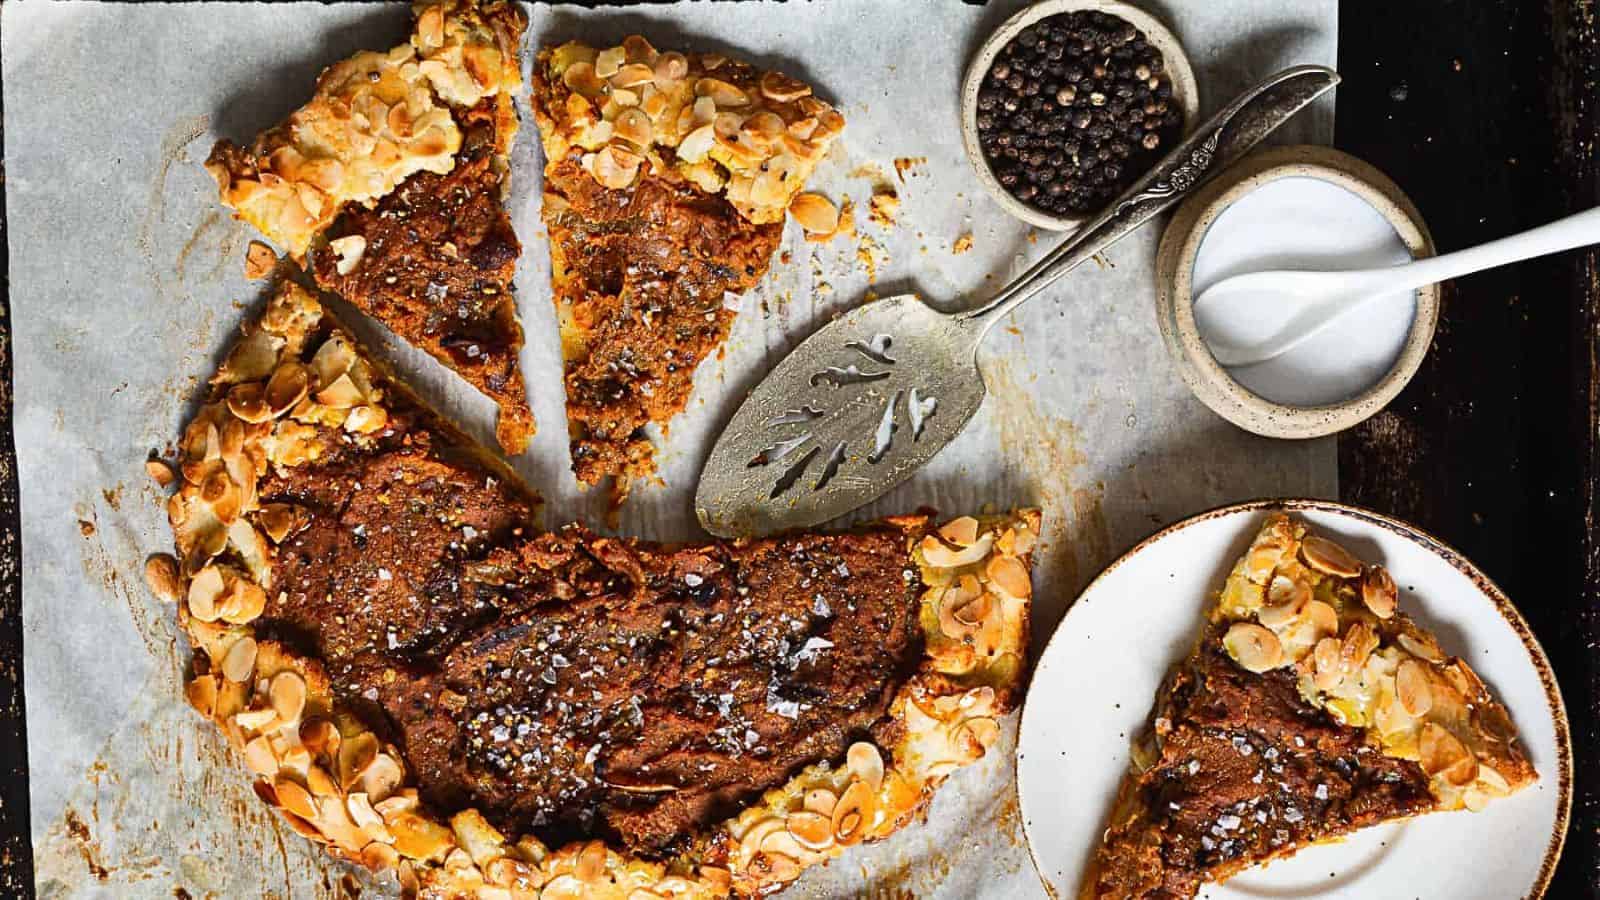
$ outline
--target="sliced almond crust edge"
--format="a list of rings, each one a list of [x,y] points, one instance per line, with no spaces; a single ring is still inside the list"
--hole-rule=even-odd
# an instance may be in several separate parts
[[[1270,512],[1246,553],[1236,562],[1208,613],[1209,623],[1230,625],[1223,639],[1225,653],[1243,668],[1254,672],[1292,666],[1303,698],[1341,723],[1365,730],[1371,746],[1389,757],[1418,763],[1428,778],[1435,811],[1480,810],[1493,798],[1507,796],[1537,781],[1537,775],[1521,746],[1509,713],[1463,659],[1445,655],[1434,637],[1397,608],[1398,589],[1384,566],[1363,563],[1353,554],[1284,512]],[[1133,764],[1121,783],[1107,820],[1111,828],[1140,814],[1138,776],[1159,754],[1148,744],[1155,732],[1148,728],[1133,746]],[[1218,871],[1216,881],[1303,849],[1291,845],[1264,857],[1240,860]],[[1079,900],[1095,900],[1099,857],[1084,872]]]
[[[419,803],[415,779],[400,755],[336,702],[322,664],[255,634],[254,624],[271,589],[276,542],[294,531],[294,511],[260,504],[254,488],[267,466],[294,467],[314,460],[328,441],[361,441],[380,430],[397,395],[428,409],[336,323],[315,348],[325,312],[309,291],[286,281],[213,377],[213,393],[180,440],[177,489],[167,504],[179,555],[153,557],[147,571],[154,592],[177,602],[179,620],[197,653],[185,695],[201,714],[215,722],[255,776],[254,789],[290,826],[339,858],[396,874],[406,891],[428,897],[718,897],[770,893],[854,843],[883,838],[912,820],[951,772],[982,757],[1000,734],[999,718],[1015,707],[1028,644],[1032,554],[1041,522],[1037,510],[954,520],[933,533],[925,515],[891,519],[907,536],[907,553],[926,586],[919,614],[927,655],[890,704],[890,716],[905,727],[894,747],[857,743],[842,766],[819,762],[698,840],[689,852],[667,863],[645,861],[593,840],[551,850],[530,836],[507,837],[471,808],[442,821]],[[465,439],[436,416],[447,437]]]

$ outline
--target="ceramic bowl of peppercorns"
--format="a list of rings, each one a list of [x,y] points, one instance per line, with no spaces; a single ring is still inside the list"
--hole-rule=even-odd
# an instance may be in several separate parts
[[[1147,12],[1115,0],[1044,0],[1011,17],[984,43],[969,68],[963,85],[963,136],[966,150],[981,183],[1012,214],[1040,228],[1070,231],[1098,213],[1175,147],[1197,122],[1198,92],[1188,60],[1172,33]]]

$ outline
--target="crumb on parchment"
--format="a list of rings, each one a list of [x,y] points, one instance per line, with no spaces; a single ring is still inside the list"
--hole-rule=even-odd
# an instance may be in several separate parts
[[[957,255],[966,253],[972,249],[974,242],[973,236],[970,232],[966,232],[957,237],[952,246],[952,253]]]
[[[891,228],[896,224],[896,220],[900,207],[900,199],[892,188],[875,191],[869,202],[869,217],[873,223],[883,228]]]

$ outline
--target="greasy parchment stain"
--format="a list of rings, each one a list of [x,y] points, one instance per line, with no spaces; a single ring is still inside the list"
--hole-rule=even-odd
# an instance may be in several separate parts
[[[1001,456],[1019,463],[1030,501],[1045,510],[1042,547],[1036,580],[1050,585],[1049,595],[1060,598],[1061,608],[1040,608],[1044,594],[1035,597],[1034,643],[1037,650],[1065,609],[1064,604],[1075,598],[1094,574],[1109,561],[1111,549],[1110,534],[1102,508],[1103,483],[1079,484],[1079,473],[1089,460],[1081,446],[1081,432],[1071,420],[1046,413],[1035,396],[1035,387],[1015,374],[1011,361],[997,357],[985,364],[984,373],[998,434]]]
[[[210,116],[202,115],[179,117],[163,136],[155,175],[152,179],[146,203],[145,215],[139,227],[135,242],[148,267],[153,286],[158,296],[165,298],[169,296],[170,287],[166,278],[166,267],[156,261],[163,253],[160,229],[166,218],[167,185],[174,163],[187,162],[186,147],[205,133],[209,126]]]
[[[62,817],[35,846],[36,886],[41,900],[86,896],[226,898],[246,896],[276,898],[341,898],[361,895],[368,882],[288,831],[255,795],[244,767],[216,730],[172,698],[169,673],[156,672],[117,731],[105,743],[69,799]],[[236,865],[241,858],[253,861],[246,867]]]
[[[359,896],[366,881],[291,833],[255,795],[244,763],[212,725],[203,721],[183,703],[182,683],[188,655],[186,642],[180,642],[172,608],[151,596],[142,579],[143,551],[120,511],[124,488],[120,484],[76,504],[72,511],[82,543],[80,564],[88,583],[101,588],[102,601],[124,610],[153,661],[148,677],[71,792],[60,817],[34,846],[37,895],[46,900],[73,897],[324,898]],[[247,867],[236,865],[241,858],[255,861]]]

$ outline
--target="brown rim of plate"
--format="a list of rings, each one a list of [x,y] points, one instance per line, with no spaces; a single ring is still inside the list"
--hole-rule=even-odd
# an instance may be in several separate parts
[[[1546,893],[1563,849],[1570,822],[1573,776],[1570,725],[1562,695],[1545,651],[1516,606],[1494,581],[1451,545],[1416,526],[1372,510],[1336,501],[1308,498],[1256,499],[1223,505],[1199,512],[1151,533],[1102,569],[1077,595],[1055,627],[1043,650],[1034,657],[1033,676],[1064,629],[1077,601],[1104,578],[1153,543],[1195,524],[1241,513],[1259,513],[1278,510],[1293,512],[1313,511],[1339,514],[1375,526],[1412,542],[1435,555],[1473,582],[1521,639],[1543,687],[1554,725],[1557,779],[1557,818],[1534,882],[1524,900],[1540,900]],[[1018,737],[1012,757],[1013,784],[1019,811],[1022,803],[1018,756],[1022,748],[1022,727],[1035,682],[1030,674],[1028,688],[1018,709]],[[1044,891],[1053,898],[1059,897],[1044,876],[1024,815],[1022,828],[1030,862]]]
[[[1081,11],[1102,12],[1124,20],[1140,31],[1155,49],[1162,53],[1165,70],[1172,84],[1173,97],[1184,117],[1180,134],[1184,139],[1194,131],[1199,119],[1199,96],[1197,84],[1187,54],[1173,33],[1156,17],[1133,5],[1115,0],[1042,0],[1023,9],[1002,23],[980,46],[963,76],[960,101],[962,139],[966,154],[980,184],[1011,215],[1039,228],[1055,231],[1070,231],[1079,227],[1100,211],[1080,216],[1058,216],[1036,208],[1014,197],[997,181],[979,144],[975,122],[977,98],[984,74],[1000,51],[1028,26],[1051,16]]]
[[[1440,293],[1438,283],[1418,289],[1412,326],[1391,368],[1369,388],[1342,402],[1317,406],[1296,406],[1270,401],[1240,384],[1212,355],[1200,334],[1193,313],[1193,266],[1209,227],[1236,201],[1265,183],[1291,177],[1311,177],[1332,183],[1357,195],[1388,220],[1415,260],[1436,254],[1434,243],[1418,209],[1391,179],[1366,162],[1331,148],[1313,145],[1295,145],[1258,150],[1200,189],[1180,206],[1162,235],[1157,254],[1157,317],[1164,343],[1189,389],[1214,412],[1245,430],[1271,438],[1304,439],[1320,437],[1346,430],[1382,410],[1412,379],[1429,350],[1437,323]]]

